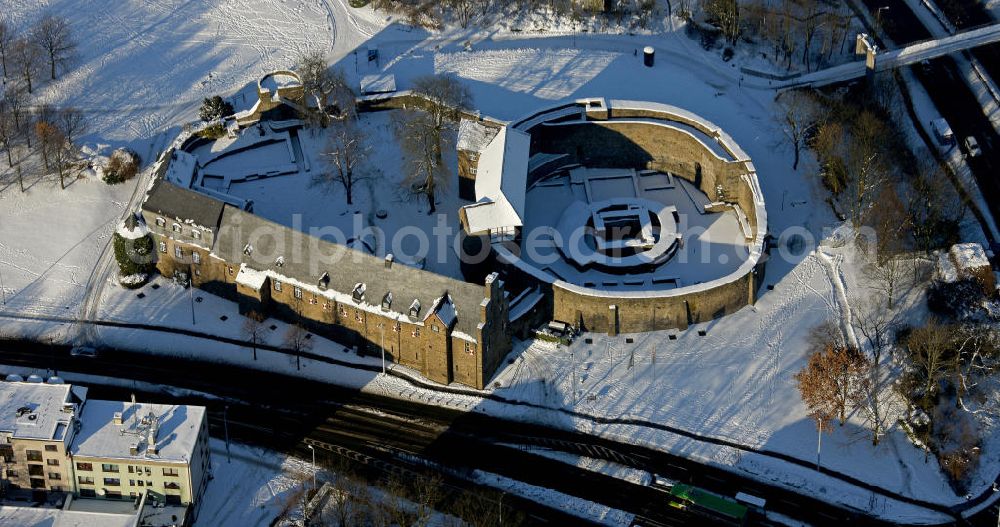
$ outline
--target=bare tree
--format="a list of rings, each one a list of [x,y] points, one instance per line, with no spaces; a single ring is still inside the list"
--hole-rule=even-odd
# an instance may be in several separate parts
[[[439,162],[435,154],[440,145],[433,135],[425,132],[432,126],[430,116],[422,112],[412,111],[399,114],[395,121],[395,130],[406,160],[406,174],[404,191],[414,196],[425,196],[429,205],[428,214],[433,214],[436,210],[436,192],[438,186],[446,183],[449,173],[443,162]]]
[[[288,327],[284,337],[284,347],[292,351],[295,354],[297,370],[301,370],[301,354],[312,350],[312,341],[310,335],[301,324],[296,323]]]
[[[353,193],[355,184],[370,177],[375,173],[368,164],[368,158],[372,148],[368,135],[358,123],[356,118],[348,117],[332,125],[326,151],[322,154],[327,161],[329,170],[318,172],[314,177],[314,183],[328,188],[332,185],[342,187],[346,196],[347,205],[353,204]]]
[[[3,78],[7,79],[7,62],[8,54],[13,37],[12,29],[7,25],[5,21],[0,20],[0,64],[2,64]]]
[[[802,399],[810,411],[810,416],[819,421],[837,418],[841,426],[846,422],[848,410],[857,396],[859,385],[865,371],[865,358],[856,351],[840,345],[828,344],[824,349],[814,352],[809,358],[808,364],[800,371],[795,376]]]
[[[906,349],[911,373],[917,393],[913,394],[923,400],[926,406],[938,392],[940,381],[946,377],[951,364],[948,359],[953,344],[952,333],[954,328],[932,319],[925,325],[914,329],[906,341]]]
[[[55,81],[57,67],[64,67],[69,60],[76,48],[76,43],[72,36],[68,22],[62,17],[46,14],[32,27],[31,38],[38,47],[44,53],[50,68],[50,79]]]
[[[243,328],[244,332],[251,343],[253,355],[253,360],[257,361],[257,349],[258,345],[263,339],[265,327],[264,324],[265,316],[255,310],[251,310],[247,314],[244,321]]]
[[[25,38],[18,38],[13,41],[11,45],[11,57],[14,68],[17,73],[25,83],[28,94],[32,93],[33,87],[32,81],[39,67],[42,60],[42,52],[33,41]]]
[[[317,50],[304,52],[298,59],[296,69],[302,82],[306,100],[307,119],[324,127],[328,123],[329,111],[328,106],[332,105],[346,118],[353,116],[355,112],[354,91],[347,81],[344,72],[339,69],[333,70],[328,66],[324,53]],[[315,110],[311,109],[315,104]]]
[[[893,309],[899,290],[911,267],[904,255],[904,246],[910,227],[906,210],[898,195],[894,185],[886,185],[882,189],[877,200],[878,206],[874,208],[871,221],[876,240],[859,244],[868,254],[869,263],[864,268],[866,273],[875,285],[876,291],[886,296],[888,310]]]
[[[800,152],[807,135],[816,125],[817,114],[813,100],[805,93],[798,91],[787,91],[779,94],[775,99],[780,112],[777,116],[783,133],[793,149],[794,155],[793,170],[797,170],[800,159]]]
[[[445,183],[449,172],[443,161],[443,144],[446,132],[455,130],[463,110],[471,104],[471,93],[457,78],[450,76],[431,76],[418,77],[414,82],[414,90],[423,100],[423,111],[415,110],[404,111],[396,121],[396,130],[403,152],[408,157],[409,172],[407,180],[409,192],[426,197],[429,207],[428,214],[436,212],[436,191],[438,186]]]
[[[852,224],[857,230],[868,223],[877,197],[888,180],[889,168],[888,155],[884,148],[889,134],[886,124],[870,111],[862,111],[853,121],[849,135],[850,139],[845,154],[846,181],[845,204]]]
[[[6,152],[9,167],[13,169],[13,159],[12,155],[15,137],[17,136],[17,131],[13,114],[8,103],[4,100],[0,100],[0,142]]]
[[[434,153],[437,162],[441,164],[443,135],[448,130],[456,130],[463,111],[472,104],[472,96],[470,90],[455,77],[450,75],[427,75],[414,79],[413,90],[424,97],[427,102],[425,110],[430,117],[426,132],[431,134],[435,149]]]
[[[87,127],[87,122],[84,113],[75,107],[67,107],[56,111],[55,124],[61,131],[69,143],[75,144],[86,131]]]
[[[885,380],[882,366],[886,350],[891,346],[891,337],[896,325],[891,311],[885,307],[878,297],[869,297],[852,300],[852,324],[857,334],[861,334],[864,340],[862,346],[870,355],[870,359],[863,362],[866,370],[860,379],[859,388],[854,397],[854,406],[860,409],[871,432],[873,444],[877,445],[889,422],[889,411],[891,403],[890,395],[885,388]]]
[[[54,151],[60,148],[65,138],[59,129],[49,122],[44,120],[39,120],[34,124],[35,131],[35,135],[38,140],[38,148],[42,156],[44,166],[47,171],[51,168],[54,155]]]

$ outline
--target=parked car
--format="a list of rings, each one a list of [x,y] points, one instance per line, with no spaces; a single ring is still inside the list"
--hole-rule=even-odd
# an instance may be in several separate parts
[[[91,347],[87,346],[75,346],[70,351],[70,355],[76,357],[97,357],[97,352],[96,348]]]
[[[980,148],[974,136],[968,136],[964,140],[966,152],[969,157],[975,157],[981,154]]]

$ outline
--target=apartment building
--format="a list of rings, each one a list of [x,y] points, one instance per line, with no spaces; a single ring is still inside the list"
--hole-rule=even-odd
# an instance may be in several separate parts
[[[207,485],[210,472],[210,456],[206,413],[204,407],[91,400],[84,404],[80,419],[82,425],[71,448],[74,476],[74,490],[79,496],[118,499],[136,498],[146,493],[150,499],[172,505],[195,505]]]
[[[86,398],[86,388],[62,384],[55,378],[53,383],[43,383],[40,378],[34,377],[31,382],[0,382],[0,457],[3,461],[2,482],[6,491],[30,490],[35,500],[43,500],[49,492],[68,492],[73,488],[71,467],[67,453],[79,427],[78,415],[80,406]]]

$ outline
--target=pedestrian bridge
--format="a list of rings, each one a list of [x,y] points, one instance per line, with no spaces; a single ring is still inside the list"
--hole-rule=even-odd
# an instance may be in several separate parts
[[[917,42],[899,49],[877,52],[874,71],[885,71],[985,45],[1000,42],[1000,24],[992,24],[941,38]],[[790,88],[807,86],[818,87],[862,77],[867,73],[866,60],[860,60],[805,74],[784,81],[779,88]]]

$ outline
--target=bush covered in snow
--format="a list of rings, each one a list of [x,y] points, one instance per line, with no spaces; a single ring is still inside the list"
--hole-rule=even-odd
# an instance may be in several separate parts
[[[128,289],[137,289],[146,283],[150,276],[144,273],[138,273],[140,274],[126,275],[119,275],[119,284]]]
[[[109,184],[118,184],[133,178],[138,172],[141,160],[138,154],[132,150],[127,148],[119,148],[114,151],[103,170],[103,180]]]

